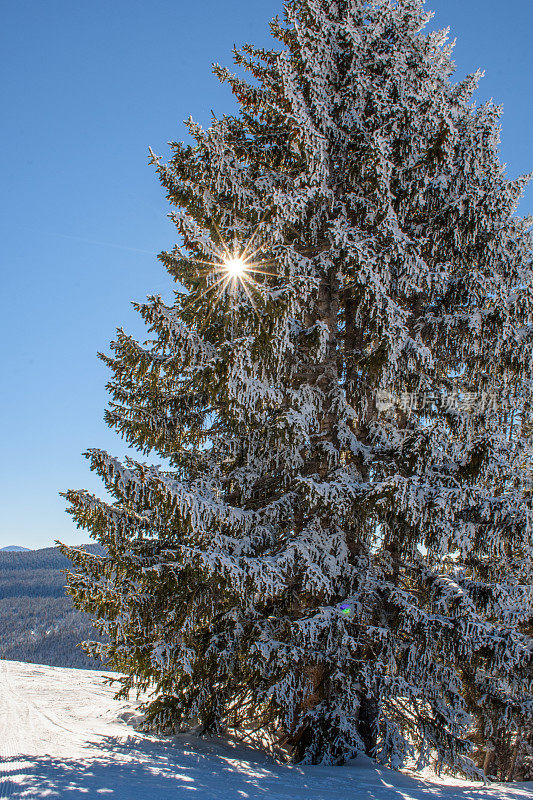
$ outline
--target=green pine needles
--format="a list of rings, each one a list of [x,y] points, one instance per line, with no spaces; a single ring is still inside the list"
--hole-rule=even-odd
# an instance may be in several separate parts
[[[86,646],[121,673],[122,691],[153,688],[145,725],[165,732],[200,723],[205,733],[237,729],[265,739],[295,761],[338,764],[362,751],[396,768],[412,757],[476,775],[469,738],[477,731],[483,742],[527,724],[533,715],[532,680],[532,504],[530,472],[533,328],[532,251],[529,221],[514,215],[527,178],[510,181],[498,159],[500,108],[471,102],[479,74],[455,84],[446,33],[425,32],[428,19],[419,0],[287,0],[283,19],[270,24],[280,50],[262,51],[247,45],[235,53],[235,63],[250,82],[217,65],[214,74],[230,85],[241,107],[238,116],[215,119],[207,130],[187,122],[193,145],[174,144],[168,165],[153,157],[181,243],[159,257],[178,285],[172,306],[153,296],[137,307],[152,336],[143,346],[120,329],[106,362],[112,373],[107,422],[150,463],[118,459],[94,449],[87,456],[116,502],[106,502],[81,490],[66,493],[74,520],[108,549],[104,558],[64,546],[76,567],[68,582],[76,606],[93,614],[110,641]]]

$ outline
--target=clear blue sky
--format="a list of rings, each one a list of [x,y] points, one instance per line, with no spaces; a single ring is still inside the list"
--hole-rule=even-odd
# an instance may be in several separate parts
[[[167,140],[185,138],[182,120],[190,115],[207,126],[211,111],[231,113],[235,107],[230,92],[211,75],[211,62],[231,63],[231,45],[249,41],[262,46],[268,44],[268,21],[281,7],[281,0],[52,0],[10,0],[3,4],[0,40],[3,122],[0,131],[0,179],[4,195],[0,226],[0,260],[2,274],[1,373],[0,545],[50,546],[57,537],[73,544],[88,540],[88,533],[76,531],[57,492],[81,487],[100,492],[99,483],[80,454],[88,447],[103,447],[121,456],[125,446],[104,424],[106,370],[95,354],[106,349],[118,324],[140,336],[143,331],[129,303],[155,291],[168,296],[171,282],[154,255],[175,242],[163,194],[146,156],[149,144],[158,154],[168,155]],[[533,169],[533,94],[531,90],[533,5],[530,0],[431,0],[427,6],[437,11],[434,26],[450,26],[457,43],[455,54],[459,77],[482,66],[487,72],[478,97],[504,103],[503,156],[511,176]],[[533,193],[530,189],[520,208],[523,213],[533,212]]]

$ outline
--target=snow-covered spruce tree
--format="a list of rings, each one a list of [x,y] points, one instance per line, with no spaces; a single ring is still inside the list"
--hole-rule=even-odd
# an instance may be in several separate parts
[[[511,729],[531,716],[533,642],[523,627],[531,617],[531,487],[525,462],[533,351],[531,241],[527,222],[513,214],[527,179],[509,181],[499,160],[498,107],[471,103],[479,74],[455,84],[446,33],[425,33],[428,18],[418,0],[288,0],[284,20],[271,23],[280,51],[242,47],[234,61],[253,75],[250,83],[216,65],[214,73],[231,87],[241,107],[238,116],[214,119],[209,129],[187,123],[195,145],[174,144],[168,165],[154,158],[182,244],[159,258],[181,287],[170,306],[156,296],[137,306],[152,335],[143,346],[120,330],[107,363],[113,372],[107,422],[152,462],[121,461],[94,449],[88,458],[117,502],[107,503],[83,491],[69,491],[70,512],[109,552],[102,559],[64,547],[78,567],[68,580],[77,606],[95,615],[112,643],[93,647],[122,674],[122,691],[153,686],[146,724],[170,731],[195,719],[211,732],[229,728],[266,729],[295,761],[340,763],[361,749],[396,767],[412,754],[472,773],[468,736],[474,711],[484,736],[490,736],[491,708]]]

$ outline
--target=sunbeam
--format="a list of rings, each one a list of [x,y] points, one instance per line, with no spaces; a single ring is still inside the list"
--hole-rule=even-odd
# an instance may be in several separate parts
[[[272,262],[268,260],[261,260],[259,255],[261,248],[251,248],[257,238],[260,222],[246,243],[238,243],[234,240],[233,245],[227,244],[214,220],[213,226],[219,241],[218,246],[213,254],[213,260],[191,259],[200,273],[204,273],[207,284],[199,294],[193,292],[190,296],[190,301],[193,305],[208,294],[214,304],[204,321],[209,321],[218,301],[227,293],[235,298],[242,291],[258,319],[260,315],[258,305],[254,300],[253,294],[260,294],[260,284],[255,280],[255,276],[270,276],[275,277],[275,273],[263,269]]]

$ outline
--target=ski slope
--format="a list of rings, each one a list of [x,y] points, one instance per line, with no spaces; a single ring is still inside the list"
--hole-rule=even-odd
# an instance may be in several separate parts
[[[103,672],[58,668],[0,660],[0,798],[99,800],[310,800],[491,800],[524,800],[533,797],[533,784],[494,785],[490,787],[449,779],[437,782],[417,779],[374,766],[370,760],[363,757],[342,768],[302,767],[277,764],[267,756],[252,749],[225,741],[199,739],[193,736],[157,737],[137,734],[130,723],[136,716],[134,704],[113,700],[113,689],[102,684]]]

